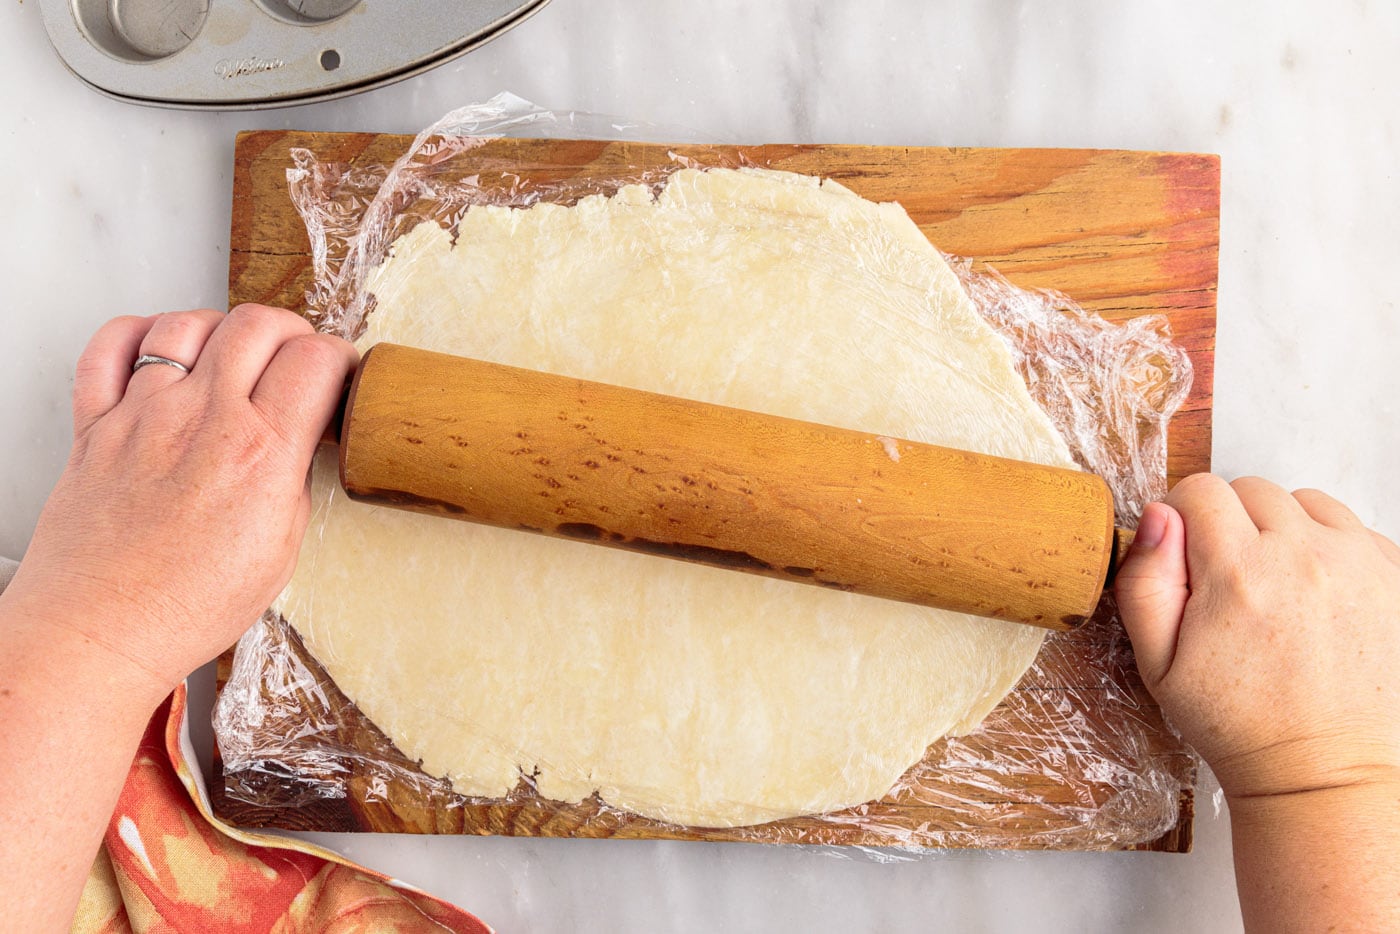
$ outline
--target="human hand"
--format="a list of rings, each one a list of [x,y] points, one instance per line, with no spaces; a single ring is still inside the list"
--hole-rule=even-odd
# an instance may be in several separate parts
[[[1285,794],[1400,779],[1400,547],[1366,527],[1346,506],[1315,490],[1286,491],[1257,477],[1227,482],[1205,473],[1183,479],[1161,503],[1145,510],[1135,543],[1116,578],[1117,600],[1145,683],[1182,734],[1211,765],[1228,797],[1235,798]]]
[[[306,321],[288,311],[247,304],[225,314],[209,310],[115,319],[99,329],[78,361],[74,386],[74,444],[70,459],[43,511],[27,554],[4,598],[44,638],[81,650],[97,647],[160,697],[184,676],[233,642],[274,599],[293,571],[310,508],[308,470],[316,445],[333,413],[358,355],[347,341],[315,333]],[[190,373],[162,364],[131,371],[138,354],[157,354],[189,365]]]

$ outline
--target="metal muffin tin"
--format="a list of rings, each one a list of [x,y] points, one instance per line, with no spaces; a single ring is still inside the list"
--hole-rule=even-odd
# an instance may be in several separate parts
[[[155,106],[200,109],[260,109],[330,99],[389,84],[436,66],[488,41],[537,12],[547,0],[195,0],[39,0],[49,38],[69,69],[94,88],[117,99]]]

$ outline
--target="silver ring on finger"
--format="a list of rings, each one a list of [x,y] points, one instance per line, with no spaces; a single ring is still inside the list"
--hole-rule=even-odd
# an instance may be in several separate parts
[[[132,368],[133,373],[148,365],[159,364],[173,367],[186,374],[190,373],[190,368],[182,363],[164,356],[152,354],[142,354],[136,360]]]

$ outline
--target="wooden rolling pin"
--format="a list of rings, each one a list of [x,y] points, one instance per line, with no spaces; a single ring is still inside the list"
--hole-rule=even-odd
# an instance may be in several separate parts
[[[1111,491],[1096,475],[1015,461],[382,343],[368,351],[351,385],[340,430],[340,480],[354,499],[617,547],[837,589],[1058,629],[1070,628],[1092,613],[1131,534],[1114,528]]]

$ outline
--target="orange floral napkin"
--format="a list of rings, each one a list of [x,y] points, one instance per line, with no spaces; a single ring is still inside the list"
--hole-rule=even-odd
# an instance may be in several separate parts
[[[358,866],[330,852],[301,841],[238,830],[217,820],[191,767],[186,738],[187,692],[182,684],[154,714],[141,743],[83,893],[72,930],[84,934],[142,934],[158,932],[228,932],[232,934],[332,934],[435,931],[487,934],[491,929],[471,914],[383,875]]]

